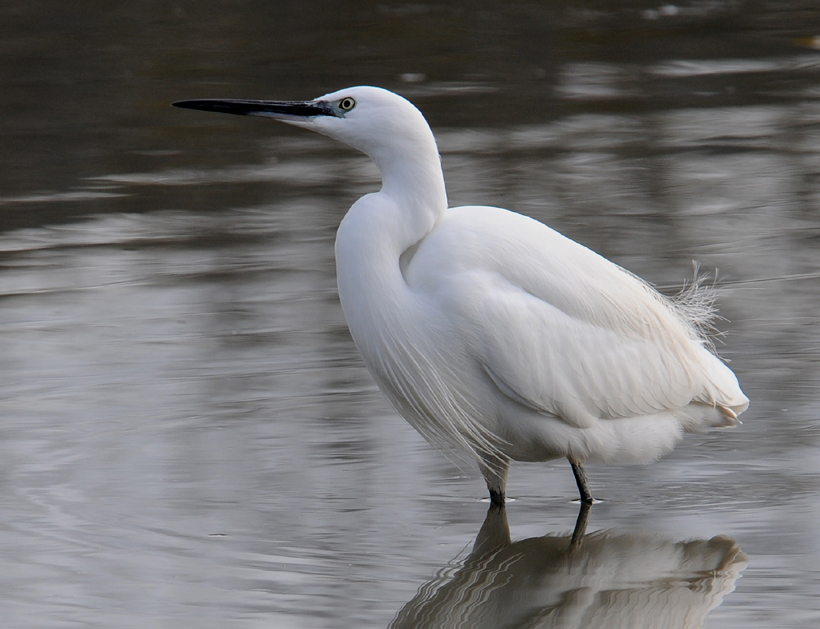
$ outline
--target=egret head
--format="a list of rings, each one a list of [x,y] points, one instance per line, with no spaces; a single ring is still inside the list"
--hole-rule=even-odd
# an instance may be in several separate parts
[[[172,103],[177,107],[272,118],[294,125],[313,130],[336,139],[366,153],[380,165],[397,158],[406,159],[417,152],[428,156],[431,149],[436,153],[435,141],[428,125],[419,110],[403,97],[381,88],[363,86],[343,89],[309,101],[268,101],[217,99],[189,100]]]

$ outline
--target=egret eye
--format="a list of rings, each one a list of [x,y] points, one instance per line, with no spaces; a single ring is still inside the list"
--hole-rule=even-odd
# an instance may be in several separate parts
[[[354,99],[350,97],[345,97],[339,101],[338,107],[341,111],[347,112],[351,110],[355,107],[356,103]]]

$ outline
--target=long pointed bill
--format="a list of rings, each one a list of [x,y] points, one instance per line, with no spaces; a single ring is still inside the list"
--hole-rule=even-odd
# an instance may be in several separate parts
[[[171,104],[177,107],[241,115],[267,117],[285,121],[296,121],[319,116],[328,116],[339,117],[336,111],[327,103],[320,101],[273,101],[251,100],[217,99],[195,99],[175,102]]]

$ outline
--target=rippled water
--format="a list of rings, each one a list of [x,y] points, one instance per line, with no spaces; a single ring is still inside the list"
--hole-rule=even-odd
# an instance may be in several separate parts
[[[301,15],[274,3],[161,7],[148,4],[52,16],[38,2],[3,11],[0,185],[0,617],[8,627],[322,627],[597,626],[786,627],[820,622],[820,409],[819,254],[820,55],[813,46],[820,22],[808,3],[601,4],[582,10],[558,3],[482,12],[457,4],[385,7],[357,1]],[[718,344],[753,403],[738,429],[689,437],[672,455],[650,467],[589,467],[590,481],[604,503],[593,506],[582,544],[569,541],[579,512],[567,463],[514,465],[506,513],[488,512],[479,476],[452,467],[395,414],[373,384],[349,338],[335,290],[333,242],[338,222],[354,199],[379,185],[368,159],[320,137],[269,122],[170,109],[172,99],[203,96],[306,97],[364,81],[382,84],[407,94],[428,114],[440,143],[451,202],[496,204],[535,216],[672,293],[692,277],[692,260],[716,276],[724,335]]]

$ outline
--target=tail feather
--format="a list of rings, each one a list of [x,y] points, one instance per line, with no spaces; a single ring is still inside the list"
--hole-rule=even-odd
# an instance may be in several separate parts
[[[717,406],[717,408],[726,421],[725,427],[734,427],[743,423],[738,419],[738,414],[731,408],[723,406]]]

